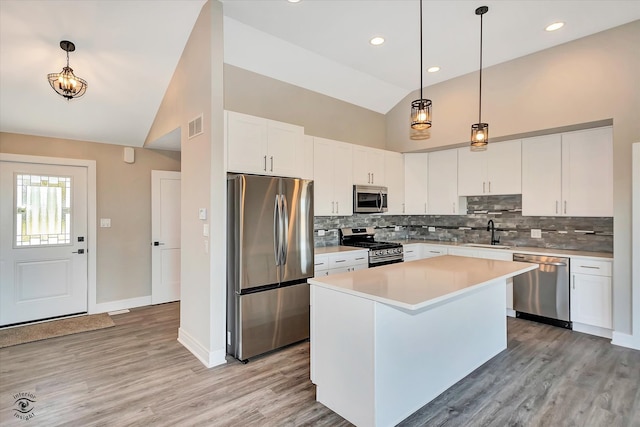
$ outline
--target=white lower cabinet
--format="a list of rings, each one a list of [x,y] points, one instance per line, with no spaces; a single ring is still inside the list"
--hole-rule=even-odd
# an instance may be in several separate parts
[[[421,253],[421,258],[431,258],[448,254],[447,247],[434,245],[422,244]]]
[[[341,273],[354,271],[368,268],[368,250],[354,250],[354,251],[330,253],[326,254],[315,255],[314,268],[315,266],[315,277],[326,276]]]
[[[581,325],[611,330],[613,326],[612,321],[612,291],[611,262],[577,258],[571,257],[571,286],[570,290],[571,318],[575,330],[581,330]],[[583,331],[611,338],[607,330],[600,333],[595,331]]]
[[[418,260],[423,258],[422,253],[422,244],[418,243],[412,244],[403,244],[403,259],[405,262],[410,261]]]

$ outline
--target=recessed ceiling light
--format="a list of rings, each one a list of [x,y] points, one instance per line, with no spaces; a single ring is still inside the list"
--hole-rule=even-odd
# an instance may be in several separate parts
[[[383,44],[385,41],[386,40],[382,37],[376,36],[378,37],[374,37],[370,40],[370,44],[376,46]]]
[[[301,1],[299,0],[288,0],[288,2],[293,3],[297,3]]]
[[[545,30],[549,32],[557,30],[563,27],[564,26],[564,22],[554,22],[546,27]]]
[[[427,69],[427,72],[432,73],[436,72],[440,70],[440,67],[438,66],[432,66]]]

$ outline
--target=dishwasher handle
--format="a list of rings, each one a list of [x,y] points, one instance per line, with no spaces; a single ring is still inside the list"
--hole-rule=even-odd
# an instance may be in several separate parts
[[[531,257],[527,257],[519,255],[514,254],[513,259],[513,261],[523,262],[534,263],[541,265],[560,266],[567,266],[567,263],[563,262],[547,262],[539,260],[537,260]]]

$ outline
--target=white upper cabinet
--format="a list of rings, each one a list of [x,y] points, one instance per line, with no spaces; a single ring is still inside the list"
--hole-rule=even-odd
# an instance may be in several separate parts
[[[423,215],[427,214],[428,166],[428,153],[409,153],[404,155],[404,160],[405,206],[404,213],[414,215]]]
[[[353,183],[357,185],[375,185],[382,186],[386,185],[385,180],[385,161],[384,157],[385,151],[357,145],[353,145],[353,155],[352,159],[353,167]]]
[[[348,215],[352,215],[353,211],[352,193],[353,189],[352,174],[352,145],[321,138],[314,138],[314,212],[316,216]]]
[[[613,217],[613,152],[612,131],[610,127],[562,134],[562,188],[563,202],[562,211],[565,216],[586,216]]]
[[[458,167],[457,156],[457,149],[446,150],[433,152],[428,153],[428,165],[427,194],[428,198],[427,205],[427,210],[428,214],[437,215],[456,215],[463,209],[459,204],[457,181],[457,171]],[[466,206],[464,206],[465,213],[466,215]]]
[[[458,195],[463,196],[520,194],[522,190],[521,181],[521,140],[510,141],[488,144],[486,151],[471,151],[469,147],[458,148]]]
[[[227,165],[227,171],[267,175],[301,177],[301,167],[304,154],[304,128],[299,126],[266,119],[235,112],[226,111],[226,138],[228,154]]]
[[[404,159],[403,154],[392,152],[384,152],[384,164],[385,184],[388,189],[388,194],[387,199],[388,209],[387,214],[395,215],[405,213],[405,186],[404,163]]]
[[[522,154],[522,203],[523,215],[534,216],[596,216],[609,217],[613,216],[613,160],[611,127],[523,139]]]

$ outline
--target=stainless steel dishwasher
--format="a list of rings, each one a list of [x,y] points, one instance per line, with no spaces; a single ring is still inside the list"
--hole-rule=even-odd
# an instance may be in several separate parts
[[[533,255],[514,253],[513,261],[533,263],[539,264],[539,268],[513,277],[513,288],[514,308],[517,317],[541,322],[572,329],[572,324],[570,320],[570,285],[569,258]]]

